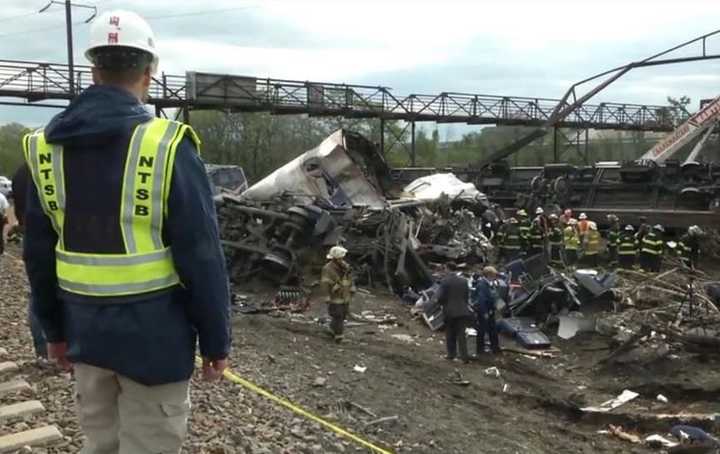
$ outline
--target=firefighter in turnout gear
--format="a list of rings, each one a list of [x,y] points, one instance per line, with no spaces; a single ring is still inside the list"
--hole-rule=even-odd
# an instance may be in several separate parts
[[[522,242],[517,219],[511,217],[507,222],[503,224],[498,234],[499,258],[499,262],[510,261],[517,259],[521,255],[522,249]]]
[[[700,238],[703,233],[701,229],[697,225],[689,226],[687,233],[681,237],[678,243],[678,253],[683,263],[690,268],[694,269],[697,265],[700,249]]]
[[[598,260],[601,250],[601,236],[597,228],[597,224],[594,222],[589,222],[588,226],[588,230],[583,242],[583,261],[589,266],[594,267],[598,267]]]
[[[618,261],[621,268],[628,269],[632,269],[636,262],[636,258],[638,251],[638,242],[635,237],[633,225],[626,225],[619,238],[618,245]]]
[[[644,238],[653,228],[647,222],[647,216],[639,216],[640,224],[636,233],[636,238],[641,245]]]
[[[607,244],[609,263],[612,265],[617,263],[618,259],[618,249],[621,232],[620,220],[615,214],[610,214],[606,217],[610,226],[607,235]]]
[[[662,236],[664,234],[664,230],[663,226],[658,224],[654,226],[648,234],[644,235],[643,239],[640,243],[640,264],[644,271],[657,273],[661,269],[664,250],[664,242]]]
[[[542,224],[542,219],[538,216],[533,222],[530,229],[529,234],[529,242],[528,255],[545,254],[545,231]]]
[[[566,266],[571,267],[576,265],[578,260],[579,251],[581,243],[577,227],[577,219],[572,218],[568,221],[568,225],[563,229],[563,237],[565,256],[565,262]]]
[[[543,230],[544,235],[547,236],[547,235],[549,231],[549,223],[548,218],[545,214],[544,210],[542,207],[538,207],[535,212],[536,215],[535,220],[538,221],[538,219]]]
[[[180,453],[190,412],[190,379],[194,370],[197,344],[202,361],[202,373],[207,380],[218,380],[226,369],[231,340],[229,281],[219,236],[212,191],[202,160],[198,156],[200,140],[187,124],[151,116],[143,107],[159,58],[152,29],[139,15],[126,11],[111,11],[95,19],[90,30],[90,45],[84,54],[92,64],[93,84],[79,95],[45,127],[27,135],[22,144],[33,184],[28,185],[26,198],[24,256],[32,294],[32,309],[48,341],[48,355],[66,369],[73,369],[79,425],[84,435],[82,454],[132,453],[137,454]]]
[[[549,233],[548,237],[550,249],[550,263],[557,266],[561,266],[564,265],[563,258],[563,245],[564,241],[563,236],[563,232],[559,225],[558,215],[552,214],[549,217]]]
[[[518,227],[520,235],[521,245],[523,251],[527,253],[530,247],[530,236],[531,222],[526,211],[524,209],[520,209],[517,213],[518,223]]]
[[[583,241],[589,229],[590,223],[591,222],[586,214],[587,213],[581,213],[579,216],[579,220],[577,226],[577,230],[582,242]]]
[[[330,324],[330,329],[335,341],[339,343],[343,340],[344,323],[349,313],[349,305],[352,298],[353,288],[353,284],[350,267],[344,259],[347,253],[346,249],[340,246],[334,246],[329,252],[327,256],[328,262],[322,269],[321,282],[328,297],[328,313],[331,319]]]
[[[568,208],[564,210],[563,214],[561,215],[559,219],[561,226],[563,229],[568,225],[571,219],[574,219],[572,210]]]

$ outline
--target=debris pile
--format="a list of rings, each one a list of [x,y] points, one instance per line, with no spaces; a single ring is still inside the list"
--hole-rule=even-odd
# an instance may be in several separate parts
[[[616,348],[604,361],[620,361],[628,355],[635,359],[639,356],[649,361],[665,356],[678,349],[696,353],[717,354],[720,350],[720,311],[706,290],[711,287],[709,282],[700,281],[694,273],[674,268],[663,273],[653,276],[630,270],[619,270],[620,277],[618,285],[614,290],[617,297],[616,312],[607,314],[598,320],[597,330],[614,338]]]
[[[497,217],[489,208],[488,200],[471,184],[463,183],[450,173],[421,178],[397,197],[389,189],[389,169],[374,145],[358,134],[341,130],[328,137],[320,146],[303,154],[238,195],[225,193],[219,199],[218,215],[221,233],[232,278],[236,282],[245,283],[254,278],[267,278],[278,284],[303,285],[303,276],[316,273],[329,246],[342,243],[346,248],[359,284],[373,287],[382,286],[398,294],[404,294],[408,288],[420,291],[432,285],[433,279],[427,263],[434,261],[484,262],[493,249],[483,231],[487,224],[497,223]]]

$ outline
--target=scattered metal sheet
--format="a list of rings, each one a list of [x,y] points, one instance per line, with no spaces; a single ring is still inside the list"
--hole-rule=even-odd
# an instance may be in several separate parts
[[[608,412],[623,405],[628,402],[638,397],[640,395],[630,390],[625,390],[615,398],[602,403],[598,406],[594,406],[581,408],[582,412],[599,412],[603,413]]]
[[[242,193],[242,199],[253,201],[269,201],[279,197],[287,197],[297,204],[312,204],[317,202],[333,207],[343,207],[362,206],[377,209],[387,208],[387,204],[383,189],[383,180],[387,174],[388,170],[384,160],[372,143],[358,134],[343,130],[338,130],[326,139],[317,147],[302,154],[252,186]]]
[[[446,197],[453,201],[458,200],[479,203],[489,208],[489,203],[487,197],[477,189],[473,183],[464,182],[459,179],[452,173],[438,173],[418,178],[406,186],[402,191],[407,195],[417,200],[428,201],[433,201]]]
[[[557,336],[565,340],[570,339],[580,332],[595,332],[596,322],[595,317],[590,317],[586,318],[577,312],[572,312],[567,315],[559,315],[558,317],[559,323]]]

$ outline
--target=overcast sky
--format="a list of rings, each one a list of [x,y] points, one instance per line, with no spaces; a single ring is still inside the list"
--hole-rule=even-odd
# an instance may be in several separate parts
[[[147,18],[157,35],[162,71],[180,74],[192,70],[281,78],[390,86],[397,94],[455,92],[559,98],[572,83],[606,69],[637,60],[720,27],[720,1],[606,0],[545,1],[537,0],[456,1],[338,0],[331,1],[285,0],[80,0],[76,2],[97,5],[100,12],[118,8],[134,10]],[[60,4],[41,14],[34,13],[48,2],[44,0],[0,0],[0,58],[66,62],[64,10]],[[658,104],[664,104],[666,96],[690,95],[695,110],[699,99],[713,97],[720,93],[720,61],[703,62],[636,70],[593,100]],[[55,112],[50,109],[0,107],[0,123],[16,121],[39,126]],[[88,24],[75,26],[75,55],[77,63],[86,63],[82,53],[87,41]],[[720,37],[709,40],[708,50],[720,54]],[[75,9],[75,23],[88,17],[85,10]]]

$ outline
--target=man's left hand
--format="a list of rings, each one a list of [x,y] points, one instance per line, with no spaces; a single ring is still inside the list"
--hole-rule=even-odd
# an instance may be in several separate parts
[[[57,342],[55,343],[48,343],[47,346],[48,359],[55,361],[61,369],[68,372],[73,369],[72,363],[70,363],[66,356],[67,350],[67,342]]]

